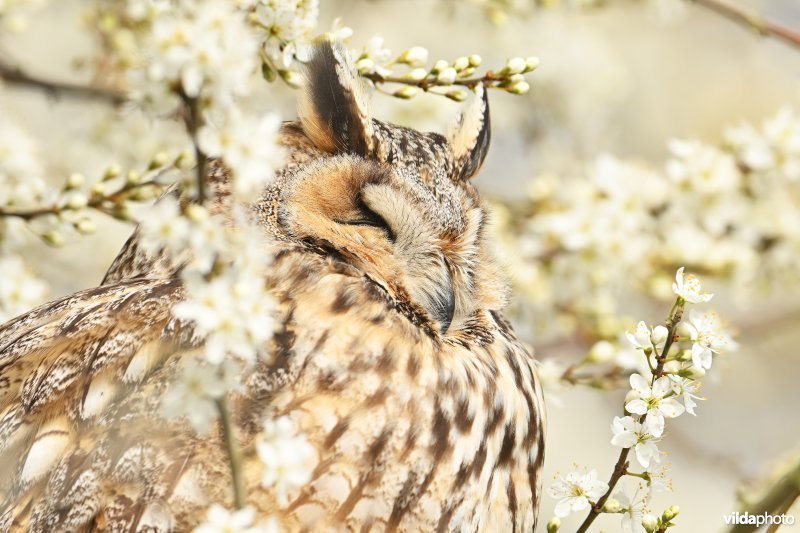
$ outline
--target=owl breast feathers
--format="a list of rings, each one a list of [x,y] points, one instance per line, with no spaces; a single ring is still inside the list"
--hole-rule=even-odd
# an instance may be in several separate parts
[[[273,183],[251,207],[251,215],[270,241],[275,259],[263,273],[278,306],[276,332],[265,351],[270,354],[248,371],[242,387],[226,395],[233,412],[233,436],[241,450],[247,502],[262,516],[275,515],[288,531],[532,531],[536,521],[544,447],[542,398],[532,359],[502,315],[506,291],[486,248],[486,214],[469,179],[479,170],[490,139],[488,102],[482,89],[448,136],[419,132],[371,119],[345,52],[333,44],[316,47],[300,104],[300,120],[283,125],[281,139],[289,155]],[[0,531],[187,531],[202,521],[212,502],[233,507],[230,473],[221,427],[200,435],[186,421],[161,419],[159,404],[187,360],[203,354],[190,326],[172,318],[171,308],[186,297],[177,265],[140,249],[134,232],[100,286],[51,302],[0,326],[0,514]],[[253,449],[265,417],[289,417],[313,445],[315,460],[309,481],[281,498],[261,484],[263,466]],[[216,163],[208,176],[216,191],[211,208],[226,212],[227,172]]]

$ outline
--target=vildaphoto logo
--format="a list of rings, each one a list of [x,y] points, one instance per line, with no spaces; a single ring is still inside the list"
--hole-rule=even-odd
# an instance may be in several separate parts
[[[793,525],[795,521],[794,516],[785,514],[773,515],[767,513],[757,514],[734,512],[724,517],[726,525],[754,525],[758,526],[767,525]]]

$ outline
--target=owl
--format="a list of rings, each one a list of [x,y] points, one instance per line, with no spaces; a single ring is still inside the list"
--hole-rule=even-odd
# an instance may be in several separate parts
[[[489,107],[482,88],[447,136],[416,131],[372,118],[346,52],[336,44],[322,43],[313,50],[299,104],[299,121],[283,123],[280,141],[288,154],[274,181],[248,206],[249,214],[271,244],[274,259],[262,274],[277,304],[275,333],[261,358],[227,396],[233,415],[228,435],[218,425],[200,434],[187,421],[163,419],[158,404],[176,381],[181,363],[204,350],[190,325],[174,319],[171,308],[186,298],[179,265],[141,245],[134,231],[100,285],[41,306],[0,326],[0,531],[187,531],[199,524],[214,501],[233,507],[225,438],[234,439],[240,450],[246,501],[261,516],[277,517],[286,531],[532,531],[536,524],[544,449],[544,407],[533,359],[502,314],[508,293],[489,250],[486,212],[471,179],[481,167],[490,142]],[[306,435],[316,458],[309,479],[280,502],[274,490],[260,484],[262,464],[252,450],[265,418],[287,417]],[[210,209],[223,215],[230,211],[229,176],[222,163],[213,163],[208,173],[214,192]]]

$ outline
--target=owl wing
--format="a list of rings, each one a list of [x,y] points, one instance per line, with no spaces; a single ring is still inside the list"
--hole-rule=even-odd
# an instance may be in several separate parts
[[[180,504],[168,512],[168,495],[176,492],[176,484],[197,458],[213,454],[213,446],[194,436],[186,425],[156,421],[153,398],[170,383],[177,367],[176,360],[191,349],[191,332],[169,314],[172,305],[184,296],[179,279],[132,279],[90,289],[44,305],[0,327],[0,472],[0,530],[73,531],[92,526],[102,530],[137,530],[149,525],[158,530],[174,527]]]

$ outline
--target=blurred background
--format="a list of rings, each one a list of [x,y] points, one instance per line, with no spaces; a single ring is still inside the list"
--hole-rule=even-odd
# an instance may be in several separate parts
[[[800,50],[767,38],[686,1],[546,2],[550,7],[520,1],[498,3],[461,0],[337,0],[322,3],[318,29],[325,32],[338,17],[355,31],[349,45],[357,49],[378,33],[395,53],[415,45],[427,47],[433,59],[479,54],[487,66],[502,65],[508,57],[538,55],[542,66],[528,78],[532,89],[525,96],[491,93],[493,145],[477,184],[494,206],[499,258],[514,283],[513,317],[520,333],[546,363],[549,415],[545,482],[577,465],[594,468],[606,480],[620,450],[609,445],[611,418],[619,413],[626,387],[604,392],[558,380],[565,367],[580,360],[602,340],[614,353],[601,363],[629,369],[619,337],[639,320],[661,324],[670,306],[669,281],[679,265],[699,274],[715,298],[711,303],[735,334],[740,350],[719,358],[705,379],[697,418],[685,415],[670,424],[664,444],[674,492],[655,495],[652,506],[657,513],[673,503],[681,506],[680,531],[722,531],[723,516],[737,507],[737,488],[744,482],[756,482],[797,457],[800,435],[798,416],[800,360],[800,184],[789,166],[756,178],[758,186],[736,182],[699,192],[681,182],[672,160],[692,165],[669,140],[693,139],[731,159],[743,175],[752,175],[737,127],[746,122],[764,136],[777,128],[761,125],[799,103]],[[182,149],[187,145],[180,123],[147,118],[135,109],[113,110],[103,104],[54,98],[8,85],[0,90],[0,112],[26,130],[36,144],[48,181],[58,185],[72,172],[98,177],[109,164],[143,166],[158,148]],[[26,31],[0,33],[0,57],[47,78],[89,83],[95,78],[88,65],[98,52],[98,41],[86,27],[87,1],[58,0],[31,14]],[[98,215],[98,232],[53,250],[34,238],[16,244],[55,297],[97,284],[132,227]],[[463,104],[424,94],[407,102],[376,94],[371,101],[377,117],[424,129],[444,131]],[[800,4],[796,0],[731,1],[800,32]],[[254,113],[278,108],[287,120],[295,117],[293,90],[275,84],[248,104]],[[789,145],[781,160],[800,153],[800,120],[787,112],[781,131]],[[619,517],[600,517],[594,530],[618,531]],[[540,513],[543,525],[550,518],[555,501],[545,496]],[[662,215],[658,195],[668,199],[670,218]],[[683,222],[699,213],[708,217],[684,228]],[[577,516],[564,520],[564,532],[578,524]],[[800,519],[800,505],[790,512]]]

